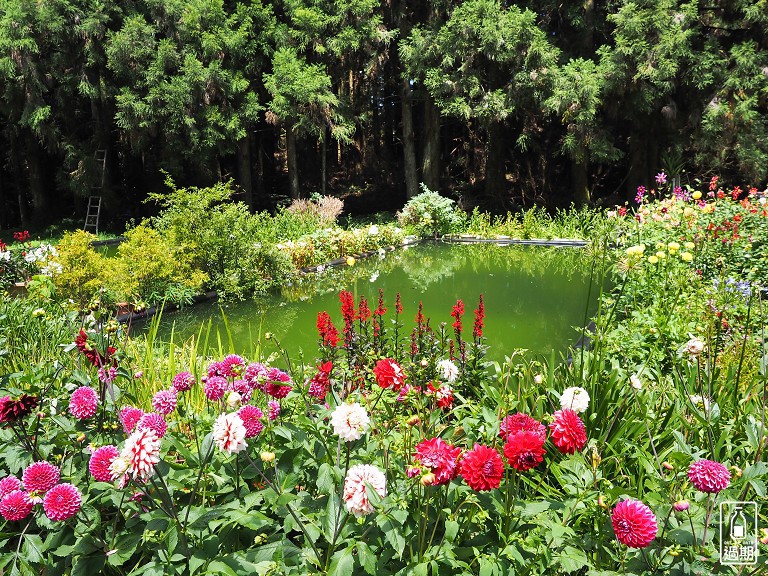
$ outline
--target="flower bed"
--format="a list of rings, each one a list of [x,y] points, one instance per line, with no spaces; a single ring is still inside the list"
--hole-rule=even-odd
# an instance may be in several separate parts
[[[341,292],[342,323],[335,327],[328,311],[318,311],[318,355],[309,366],[291,363],[274,337],[260,359],[226,355],[214,360],[197,358],[193,350],[171,351],[165,359],[150,355],[134,342],[119,340],[118,326],[80,332],[67,353],[7,378],[0,408],[4,449],[0,455],[0,513],[5,519],[0,567],[22,573],[101,571],[108,574],[221,573],[292,574],[734,574],[721,557],[717,507],[725,501],[751,500],[762,506],[755,521],[763,529],[766,524],[765,404],[767,388],[761,293],[754,284],[761,262],[745,271],[741,251],[761,251],[765,241],[759,195],[717,195],[702,204],[694,196],[642,203],[636,215],[615,213],[613,236],[592,242],[595,262],[614,261],[615,289],[604,297],[591,331],[591,349],[574,350],[571,364],[552,358],[486,364],[485,303],[481,296],[473,307],[459,301],[435,323],[419,312],[413,320],[403,318],[398,294],[372,303]],[[729,226],[729,258],[718,261],[713,242],[720,248],[725,215],[730,223],[739,214],[737,239]],[[762,553],[748,569],[757,574],[766,568]],[[768,534],[760,533],[758,545],[765,554]]]

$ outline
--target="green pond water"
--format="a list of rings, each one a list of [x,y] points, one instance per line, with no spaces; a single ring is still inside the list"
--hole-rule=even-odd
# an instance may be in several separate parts
[[[165,315],[160,322],[158,338],[179,343],[193,337],[212,354],[236,352],[251,359],[268,355],[276,350],[274,343],[263,339],[266,332],[273,333],[294,360],[313,362],[317,349],[316,321],[318,312],[327,310],[340,330],[342,326],[338,293],[343,289],[353,291],[357,303],[361,295],[366,297],[372,310],[376,307],[379,289],[383,289],[388,318],[393,318],[396,293],[401,293],[404,329],[410,334],[419,302],[423,302],[425,315],[436,330],[442,322],[451,325],[450,311],[458,298],[465,303],[464,329],[471,338],[473,315],[480,294],[484,295],[486,311],[485,336],[490,347],[487,358],[500,361],[520,347],[548,358],[553,350],[558,355],[580,338],[576,328],[595,312],[597,297],[596,282],[590,291],[590,259],[583,248],[482,244],[422,243],[360,260],[350,267],[330,268],[319,274],[310,274],[273,295],[246,302],[223,305],[217,302],[198,305]],[[137,325],[132,331],[147,329]]]

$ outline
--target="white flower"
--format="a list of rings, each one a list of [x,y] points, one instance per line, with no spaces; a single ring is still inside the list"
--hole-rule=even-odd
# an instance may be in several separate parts
[[[459,373],[459,369],[452,361],[448,359],[444,359],[437,363],[437,369],[442,379],[446,380],[448,383],[452,383],[456,381],[458,377]]]
[[[321,264],[316,267],[316,272],[319,274],[323,273],[326,269],[326,266],[322,264]]]
[[[632,374],[629,379],[631,387],[636,390],[641,390],[642,388],[642,382],[639,377],[635,374]]]
[[[0,260],[10,261],[11,256],[11,252],[9,251],[0,251]]]
[[[356,516],[363,516],[375,510],[369,500],[368,485],[383,499],[386,495],[386,479],[384,473],[375,466],[362,464],[358,464],[349,468],[344,482],[343,497],[347,509]]]
[[[535,384],[539,385],[543,383],[544,379],[542,375],[540,374],[536,374],[533,379]]]
[[[378,250],[378,254],[380,258],[384,258],[386,254],[386,250],[383,248],[379,248]]]
[[[230,454],[239,452],[246,448],[247,444],[245,440],[246,433],[246,429],[240,417],[235,413],[221,414],[214,424],[212,432],[214,441],[221,451],[225,451]]]
[[[693,337],[686,343],[685,348],[686,353],[693,357],[696,357],[702,353],[704,349],[705,345],[703,341],[695,337]]]
[[[378,235],[379,233],[379,229],[377,225],[374,224],[369,227],[368,234],[372,236]]]
[[[711,407],[711,403],[708,397],[699,395],[690,395],[689,398],[690,402],[698,409],[702,409],[705,414],[709,412]]]
[[[570,409],[578,413],[583,413],[587,409],[590,399],[589,395],[583,388],[577,387],[570,387],[565,389],[560,397],[561,409]]]
[[[380,274],[380,273],[377,269],[371,276],[369,280],[369,282],[374,283],[378,278]]]
[[[230,391],[226,397],[226,404],[229,409],[233,409],[237,407],[242,400],[242,395],[235,391]]]
[[[331,417],[331,423],[334,429],[334,433],[347,442],[359,439],[367,429],[370,423],[370,419],[364,407],[357,403],[347,404],[345,403],[338,406],[334,411]]]

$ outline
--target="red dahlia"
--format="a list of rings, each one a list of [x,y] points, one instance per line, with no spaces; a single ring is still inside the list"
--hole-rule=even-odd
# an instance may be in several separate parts
[[[499,435],[503,440],[514,434],[524,431],[531,432],[541,437],[542,441],[546,441],[546,427],[542,423],[528,415],[523,413],[515,413],[504,418],[501,423]]]
[[[562,453],[569,454],[582,450],[587,441],[586,429],[582,421],[576,412],[570,409],[562,409],[554,413],[554,420],[549,426],[553,443]]]
[[[396,361],[390,358],[386,358],[378,361],[373,369],[378,385],[383,388],[392,388],[395,390],[399,390],[405,382],[405,376],[402,369]]]
[[[504,466],[501,456],[495,449],[479,444],[475,444],[474,448],[465,454],[461,462],[460,473],[471,489],[478,491],[483,491],[498,488],[500,485],[504,470]]]
[[[512,467],[519,471],[526,471],[536,466],[543,461],[543,457],[546,451],[543,447],[544,443],[544,439],[539,435],[533,432],[525,431],[521,431],[509,436],[504,447],[504,454],[507,460]]]
[[[421,441],[416,447],[416,452],[414,456],[415,461],[430,469],[435,476],[435,480],[431,485],[439,485],[446,484],[458,474],[458,463],[461,453],[461,449],[453,446],[438,438]]]

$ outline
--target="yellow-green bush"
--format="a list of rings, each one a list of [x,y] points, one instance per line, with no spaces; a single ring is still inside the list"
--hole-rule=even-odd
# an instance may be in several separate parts
[[[82,231],[77,231],[65,234],[57,247],[58,254],[56,261],[62,266],[62,271],[52,277],[59,297],[64,300],[71,299],[78,308],[85,308],[104,285],[109,275],[107,260],[93,249],[92,242],[97,238],[92,234]]]

